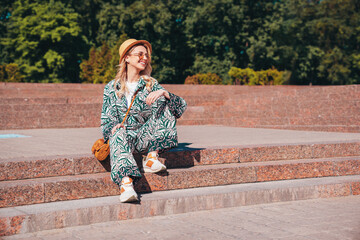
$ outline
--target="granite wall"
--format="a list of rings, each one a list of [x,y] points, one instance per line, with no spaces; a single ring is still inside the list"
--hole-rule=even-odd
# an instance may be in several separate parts
[[[168,90],[183,97],[188,102],[188,109],[177,124],[184,125],[222,125],[244,127],[253,127],[287,129],[327,131],[360,132],[360,85],[336,86],[218,86],[178,85],[162,85]],[[100,115],[102,103],[102,94],[104,85],[79,84],[48,84],[26,83],[0,83],[0,129],[58,128],[77,127],[97,127],[100,123]]]

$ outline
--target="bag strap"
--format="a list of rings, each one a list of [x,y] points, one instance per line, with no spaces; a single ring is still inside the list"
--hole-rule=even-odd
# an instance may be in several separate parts
[[[121,125],[123,125],[127,117],[133,103],[137,94],[140,89],[138,89],[134,94],[130,105],[122,122]]]

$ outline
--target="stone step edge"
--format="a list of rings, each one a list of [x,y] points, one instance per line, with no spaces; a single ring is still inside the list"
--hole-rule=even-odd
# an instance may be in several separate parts
[[[355,156],[360,155],[360,141],[347,141],[343,142],[313,143],[259,145],[245,146],[225,147],[198,149],[179,149],[176,151],[169,151],[160,155],[167,160],[161,160],[168,168],[185,167],[214,164],[246,162],[257,162],[283,160],[306,159],[312,159],[329,157]],[[84,155],[50,156],[37,158],[33,157],[29,158],[13,159],[4,159],[0,161],[0,167],[2,170],[0,173],[0,181],[9,180],[15,180],[36,178],[73,175],[97,173],[110,171],[110,164],[108,159],[100,163],[91,153]],[[137,154],[136,158],[139,163],[141,162],[141,154]]]
[[[189,168],[175,169],[171,169],[167,172],[156,174],[146,173],[135,186],[136,191],[140,193],[170,190],[223,185],[271,181],[335,176],[356,175],[360,175],[360,157],[345,157],[333,159],[318,159],[300,160],[289,163],[286,161],[281,161],[258,163],[236,163],[215,165],[197,166]],[[0,207],[6,207],[48,202],[62,201],[87,198],[118,195],[119,190],[116,184],[111,181],[109,173],[98,173],[73,176],[54,177],[24,180],[10,181],[0,182]]]
[[[277,202],[303,200],[320,198],[339,197],[354,195],[360,195],[360,175],[350,176],[304,179],[245,184],[240,184],[179,190],[174,190],[140,195],[141,202],[137,204],[125,203],[120,203],[117,196],[106,197],[40,204],[0,209],[0,236],[6,236],[74,226],[85,225],[96,223],[148,217],[163,215],[167,215],[206,210]]]
[[[102,94],[97,96],[90,97],[86,96],[67,96],[59,97],[61,96],[53,97],[48,96],[40,97],[0,97],[0,107],[5,105],[9,107],[13,106],[22,105],[20,106],[29,105],[45,105],[68,104],[83,104],[81,103],[90,104],[103,104],[103,98]],[[192,97],[187,97],[186,101],[190,109],[198,106],[203,107],[226,106],[233,106],[234,104],[225,100],[222,96],[207,98],[199,98],[199,96],[190,96]]]

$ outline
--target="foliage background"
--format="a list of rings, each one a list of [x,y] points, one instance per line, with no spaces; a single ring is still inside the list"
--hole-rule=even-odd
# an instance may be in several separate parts
[[[220,77],[223,84],[239,83],[244,84],[282,84],[360,84],[360,0],[215,0],[211,1],[199,0],[35,0],[2,0],[0,7],[0,81],[45,82],[71,82],[102,83],[110,81],[115,75],[118,56],[118,48],[122,42],[128,38],[145,39],[151,42],[153,47],[153,76],[163,83],[183,83],[189,75],[206,80],[192,80],[206,84],[214,82],[214,74]],[[251,81],[237,78],[244,75],[259,76]],[[269,75],[287,77],[274,81],[272,76],[268,83]]]

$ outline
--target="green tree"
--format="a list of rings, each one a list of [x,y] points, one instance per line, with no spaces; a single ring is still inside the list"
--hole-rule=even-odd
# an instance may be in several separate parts
[[[274,69],[281,71],[291,72],[289,84],[349,84],[360,83],[360,0],[290,0],[286,1],[274,0],[216,0],[212,1],[198,0],[120,0],[59,0],[23,0],[3,0],[0,9],[0,63],[3,67],[3,76],[8,76],[4,68],[10,64],[16,64],[19,74],[25,76],[25,81],[44,82],[105,82],[114,77],[118,56],[117,49],[124,33],[130,38],[145,39],[152,43],[153,51],[153,76],[163,83],[183,83],[186,76],[195,75],[199,73],[213,73],[219,75],[225,84],[231,83],[232,79],[228,74],[229,69],[234,66],[244,69],[250,69],[267,78],[259,72]],[[81,72],[78,64],[84,59],[81,65]]]
[[[97,41],[102,42],[104,41],[111,45],[115,43],[123,33],[127,34],[130,38],[143,39],[147,40],[152,44],[153,52],[152,61],[153,75],[159,82],[168,83],[183,83],[185,78],[188,74],[187,70],[193,62],[189,47],[187,45],[187,39],[183,31],[184,27],[184,22],[189,13],[187,11],[193,3],[192,1],[186,1],[176,0],[172,1],[164,0],[157,0],[153,1],[147,0],[143,1],[137,0],[118,3],[105,3],[102,9],[98,15],[99,25],[99,33]]]
[[[84,52],[87,48],[85,39],[81,36],[81,30],[77,22],[80,16],[62,3],[54,0],[33,2],[16,0],[13,5],[13,10],[7,26],[6,38],[2,41],[4,46],[4,50],[9,53],[9,62],[13,62],[19,66],[21,71],[26,77],[26,81],[35,82],[79,82],[79,64]]]
[[[264,27],[257,35],[256,39],[251,42],[251,50],[250,55],[254,56],[251,60],[250,66],[258,68],[260,62],[262,61],[281,70],[289,70],[292,72],[290,83],[295,84],[345,84],[360,83],[360,75],[353,56],[359,55],[360,11],[360,2],[356,0],[328,0],[324,1],[316,0],[310,1],[290,0],[276,3],[274,7],[275,12],[266,19]],[[255,55],[260,52],[263,52],[265,59]],[[264,41],[258,39],[269,39]],[[262,48],[255,47],[263,45]]]
[[[189,15],[185,21],[185,32],[191,52],[194,57],[194,62],[190,69],[192,74],[203,72],[209,72],[218,74],[225,81],[229,79],[227,73],[231,66],[241,64],[244,59],[244,48],[246,40],[245,38],[246,32],[245,25],[246,19],[246,9],[243,1],[227,0],[220,0],[210,1],[200,0],[198,3],[191,6]]]
[[[121,44],[128,38],[126,34],[123,34],[115,45],[111,49],[108,44],[104,42],[102,46],[97,49],[93,46],[90,50],[89,55],[89,59],[83,61],[80,65],[81,70],[80,74],[80,78],[86,83],[106,83],[112,80],[115,76],[117,71],[117,67],[119,59],[119,54],[118,50]]]
[[[281,32],[280,28],[283,21],[282,17],[278,10],[276,1],[259,1],[256,5],[254,2],[248,3],[249,7],[249,31],[247,39],[247,45],[246,52],[249,59],[246,66],[256,70],[267,69],[281,65],[282,58],[286,58],[288,53],[287,49],[282,49],[278,46],[283,44],[277,41],[277,33]],[[285,61],[285,66],[289,63]],[[283,38],[279,37],[280,41]]]
[[[249,66],[258,69],[262,69],[271,68],[274,64],[275,53],[271,53],[271,48],[276,44],[272,41],[271,36],[262,30],[267,21],[276,11],[274,7],[274,0],[264,0],[258,1],[244,0],[240,1],[236,0],[221,0],[209,1],[201,0],[192,7],[186,22],[186,34],[188,38],[189,46],[194,54],[194,62],[191,68],[191,73],[202,72],[211,72],[216,73],[227,83],[231,82],[228,72],[232,66],[239,66],[245,68]],[[274,25],[278,22],[273,22]],[[271,20],[277,19],[275,17]]]
[[[4,50],[4,46],[5,45],[1,44],[3,40],[6,36],[7,30],[7,25],[11,17],[12,5],[13,1],[11,0],[3,0],[0,5],[0,64],[3,64],[8,63],[8,52]]]
[[[76,0],[61,0],[65,5],[65,6],[73,8],[75,12],[79,14],[78,24],[81,29],[82,34],[86,37],[91,45],[101,45],[103,41],[97,42],[97,36],[99,33],[98,31],[99,27],[99,23],[97,19],[97,16],[101,10],[103,4],[111,2],[111,0],[80,0],[82,1]]]

